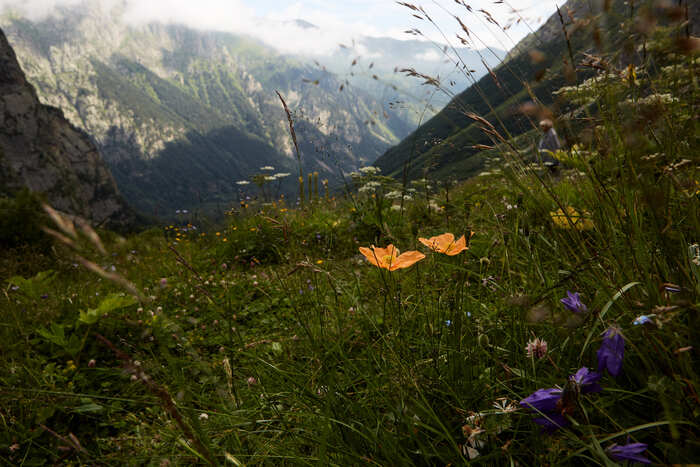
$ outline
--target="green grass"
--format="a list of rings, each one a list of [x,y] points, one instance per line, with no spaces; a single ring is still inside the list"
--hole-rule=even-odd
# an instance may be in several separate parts
[[[430,179],[404,185],[369,170],[353,176],[346,196],[316,200],[297,210],[283,202],[234,206],[225,225],[206,228],[188,213],[172,224],[125,238],[100,231],[103,250],[90,228],[51,226],[66,238],[47,251],[13,245],[0,253],[3,288],[0,297],[0,457],[6,464],[215,465],[461,465],[470,461],[478,465],[615,465],[607,450],[612,444],[647,443],[644,455],[657,464],[690,464],[700,458],[698,350],[700,287],[700,169],[694,150],[698,144],[696,59],[678,54],[673,63],[652,60],[636,68],[636,81],[617,70],[604,79],[560,92],[574,118],[559,123],[577,132],[577,147],[558,156],[565,161],[557,174],[528,163],[532,136],[527,134],[482,154],[490,173],[456,185]],[[580,368],[598,369],[597,353],[609,328],[618,327],[626,343],[621,371],[616,378],[603,369],[599,392],[585,394],[568,378]],[[518,404],[537,389],[566,387],[566,427],[543,434],[533,412]],[[390,272],[370,265],[357,248],[391,243],[403,251],[421,250],[427,257],[407,269]],[[475,231],[467,251],[452,257],[428,251],[417,239],[449,232],[459,235]],[[560,303],[567,291],[579,293],[588,311],[575,314]],[[525,355],[525,346],[536,337],[549,344],[544,358]],[[16,227],[37,233],[29,201]],[[634,324],[643,315],[649,323]]]

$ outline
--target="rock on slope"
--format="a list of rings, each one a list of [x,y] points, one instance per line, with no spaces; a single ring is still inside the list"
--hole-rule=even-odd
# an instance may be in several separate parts
[[[40,104],[34,88],[28,83],[15,55],[2,30],[0,30],[0,193],[9,194],[24,187],[44,194],[48,202],[57,209],[86,218],[99,225],[120,226],[133,221],[134,216],[119,195],[114,181],[94,145],[86,135],[68,122],[59,109]]]

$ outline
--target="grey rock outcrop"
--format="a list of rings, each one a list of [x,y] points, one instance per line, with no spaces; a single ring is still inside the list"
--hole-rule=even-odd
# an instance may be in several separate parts
[[[51,205],[56,209],[88,219],[95,224],[110,227],[122,227],[134,222],[135,216],[120,196],[113,178],[102,159],[96,147],[86,134],[68,122],[60,109],[41,104],[34,88],[27,80],[2,30],[0,30],[0,194],[9,194],[24,187],[43,194]]]

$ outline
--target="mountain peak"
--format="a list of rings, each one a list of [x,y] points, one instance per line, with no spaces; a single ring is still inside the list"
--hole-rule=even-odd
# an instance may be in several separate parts
[[[307,21],[302,19],[295,19],[289,22],[290,23],[296,25],[296,26],[307,30],[312,29],[316,30],[320,29],[318,26]]]

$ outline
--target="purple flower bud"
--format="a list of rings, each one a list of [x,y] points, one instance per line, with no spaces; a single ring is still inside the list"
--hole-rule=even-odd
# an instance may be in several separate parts
[[[569,420],[564,416],[558,413],[547,413],[546,417],[542,417],[534,418],[533,422],[541,426],[548,433],[552,433],[558,429],[566,427],[570,424]]]
[[[542,413],[552,412],[556,410],[558,401],[561,399],[562,394],[562,390],[555,388],[551,388],[547,389],[540,389],[520,402],[520,406],[526,408],[530,408]]]
[[[619,461],[627,460],[644,464],[651,464],[650,460],[643,456],[641,454],[647,449],[648,445],[644,443],[629,443],[625,445],[621,445],[613,444],[606,449],[607,454],[614,460]]]
[[[596,392],[600,392],[602,389],[598,382],[601,379],[602,375],[596,372],[592,372],[586,367],[581,367],[575,374],[570,376],[570,380],[574,381],[579,387],[581,394]]]
[[[623,336],[620,333],[620,329],[616,327],[610,327],[604,334],[600,349],[597,351],[598,367],[598,372],[601,373],[605,368],[614,377],[618,376],[621,370],[624,356],[624,350],[625,344]]]
[[[567,297],[560,299],[560,302],[569,310],[575,313],[580,313],[587,312],[588,310],[585,304],[582,303],[579,292],[573,293],[567,290]]]

